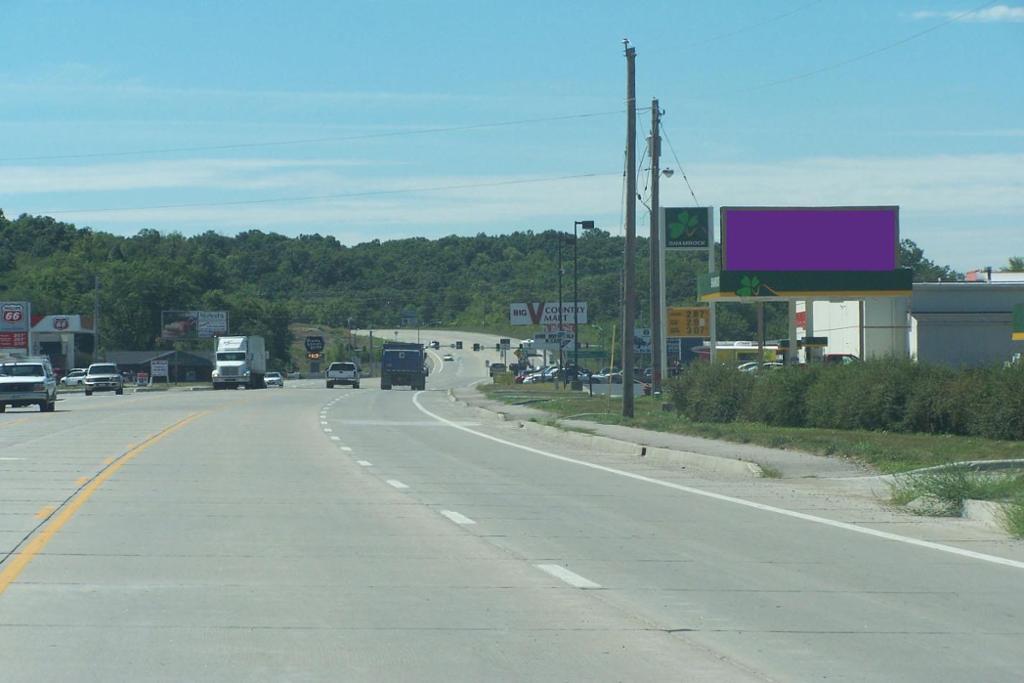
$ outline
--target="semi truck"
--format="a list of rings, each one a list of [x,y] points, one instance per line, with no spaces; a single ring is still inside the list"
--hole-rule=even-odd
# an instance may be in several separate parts
[[[212,381],[214,390],[244,386],[250,389],[266,388],[264,380],[267,356],[264,339],[260,336],[226,336],[217,338],[215,367],[212,373]]]
[[[415,390],[424,390],[427,372],[424,349],[423,344],[407,342],[388,342],[383,344],[381,360],[381,376],[380,381],[382,390],[389,390],[394,386],[408,386]]]

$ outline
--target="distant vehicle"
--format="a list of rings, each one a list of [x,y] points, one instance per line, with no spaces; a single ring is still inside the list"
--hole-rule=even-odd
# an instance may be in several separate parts
[[[432,340],[429,345],[431,348],[436,350],[440,348],[440,342],[436,340]]]
[[[263,336],[225,336],[217,338],[216,366],[212,373],[212,383],[215,390],[245,386],[251,389],[265,388],[266,360],[267,356]]]
[[[284,387],[284,379],[280,372],[267,372],[264,377],[264,380],[267,387],[275,386],[282,388]]]
[[[408,386],[415,390],[424,390],[427,373],[424,349],[422,344],[408,342],[384,342],[381,357],[381,390],[389,390],[394,386]]]
[[[94,363],[89,366],[84,381],[85,395],[90,396],[97,391],[113,391],[118,395],[123,395],[123,377],[117,365],[113,363]]]
[[[326,375],[326,388],[330,389],[337,385],[349,385],[356,389],[360,388],[360,374],[358,366],[353,362],[333,362],[328,368]]]
[[[502,363],[491,363],[489,367],[489,373],[492,377],[503,374],[507,372],[507,368],[506,364]]]
[[[845,365],[862,362],[860,358],[853,354],[846,354],[837,353],[833,354],[826,354],[822,357],[825,364],[836,365]]]
[[[54,412],[56,403],[57,381],[48,358],[30,359],[0,362],[0,413],[5,412],[7,406],[15,407],[38,405],[41,412]]]
[[[443,361],[454,361],[454,358],[452,354],[448,353],[447,353],[443,355]]]
[[[736,368],[741,372],[749,373],[750,372],[757,372],[759,368],[757,361],[750,361],[741,364]],[[760,364],[760,370],[775,370],[784,367],[783,363],[775,361],[768,361]]]
[[[65,376],[60,379],[60,384],[67,386],[71,386],[80,385],[84,383],[86,372],[86,368],[74,368],[68,372]]]

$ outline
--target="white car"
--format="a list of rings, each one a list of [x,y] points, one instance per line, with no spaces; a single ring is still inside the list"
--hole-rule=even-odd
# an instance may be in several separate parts
[[[444,362],[445,361],[454,361],[454,359],[453,355],[449,353],[450,354],[444,354],[442,358]]]
[[[60,384],[67,386],[83,385],[87,370],[83,368],[75,368],[70,371],[60,380]]]
[[[284,379],[280,372],[267,372],[264,376],[264,382],[266,387],[276,386],[282,388],[284,387]]]

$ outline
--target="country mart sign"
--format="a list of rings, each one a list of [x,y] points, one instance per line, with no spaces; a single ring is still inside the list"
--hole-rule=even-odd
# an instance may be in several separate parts
[[[555,326],[556,331],[559,324],[565,325],[577,322],[581,324],[587,324],[587,302],[562,302],[561,315],[559,313],[559,303],[555,302],[516,303],[510,304],[510,324],[515,325],[534,325]]]

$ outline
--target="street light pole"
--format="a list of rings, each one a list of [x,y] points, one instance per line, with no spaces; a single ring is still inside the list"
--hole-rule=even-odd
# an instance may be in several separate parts
[[[578,234],[577,229],[580,228],[585,231],[594,229],[594,221],[590,220],[584,221],[574,221],[574,239],[573,249],[574,267],[574,357],[573,362],[577,375],[574,381],[578,381],[579,364],[578,360],[579,342],[579,327],[578,312],[579,308],[578,283],[578,251],[577,247],[578,239]]]

